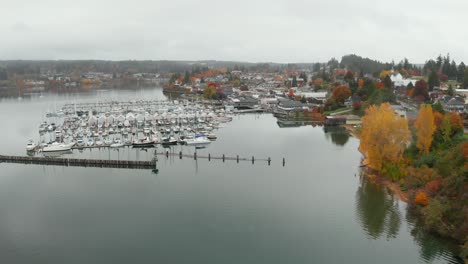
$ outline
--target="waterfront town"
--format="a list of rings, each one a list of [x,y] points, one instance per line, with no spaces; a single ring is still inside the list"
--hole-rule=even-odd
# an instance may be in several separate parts
[[[213,159],[238,161],[266,161],[270,167],[271,158],[213,156],[196,154],[208,146],[215,144],[223,130],[228,130],[235,116],[253,113],[267,113],[274,116],[279,129],[308,126],[323,126],[325,133],[339,127],[360,140],[358,149],[363,157],[359,166],[368,178],[392,190],[400,199],[408,204],[410,212],[418,216],[425,230],[456,241],[458,254],[466,259],[468,248],[467,223],[466,204],[467,194],[466,190],[468,103],[468,71],[463,62],[456,64],[448,55],[430,59],[423,64],[412,64],[405,59],[398,63],[383,63],[353,55],[345,55],[339,63],[335,58],[323,63],[297,64],[246,64],[231,62],[177,62],[168,67],[160,62],[53,62],[0,62],[0,96],[8,100],[21,101],[46,97],[52,94],[93,94],[98,91],[130,90],[143,91],[161,90],[167,99],[142,98],[138,100],[116,101],[111,98],[99,97],[96,102],[69,102],[44,114],[48,121],[38,121],[40,140],[29,142],[26,146],[28,156],[0,156],[3,162],[73,166],[120,168],[152,168],[157,166],[157,155],[209,160]],[[164,152],[155,152],[152,160],[88,159],[62,158],[75,150],[81,153],[85,150],[91,151],[131,149],[143,153],[159,145],[163,146]],[[196,152],[188,154],[191,146]],[[282,167],[287,163],[283,155]]]
[[[230,62],[227,67],[221,62],[216,63],[196,62],[165,65],[157,62],[153,65],[141,62],[84,62],[52,63],[0,62],[0,97],[23,97],[53,93],[87,92],[104,89],[146,89],[164,85],[164,92],[175,98],[179,96],[204,100],[218,100],[230,108],[270,111],[281,117],[309,118],[302,115],[309,113],[317,119],[335,116],[328,122],[355,123],[370,104],[390,102],[393,109],[401,115],[416,118],[420,103],[434,104],[448,112],[455,111],[461,114],[468,113],[468,70],[463,62],[456,64],[448,55],[429,60],[420,66],[411,64],[405,59],[398,63],[381,63],[354,55],[347,55],[339,62],[335,59],[323,63],[276,65],[262,64],[240,65]]]

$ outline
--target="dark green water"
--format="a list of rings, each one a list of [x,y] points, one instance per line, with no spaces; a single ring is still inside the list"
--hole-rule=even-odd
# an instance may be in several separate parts
[[[237,115],[232,122],[216,132],[220,139],[199,153],[216,155],[272,157],[272,164],[228,161],[211,161],[160,157],[158,175],[146,170],[83,168],[7,164],[0,164],[0,263],[457,263],[451,243],[434,237],[417,228],[414,220],[406,212],[406,205],[395,198],[384,188],[368,182],[360,175],[358,141],[339,130],[324,131],[325,128],[308,126],[279,128],[274,117],[266,115]],[[90,96],[77,95],[0,101],[1,139],[1,154],[25,154],[25,144],[29,138],[38,139],[37,128],[46,110],[60,107],[66,101],[96,101],[96,98],[163,97],[160,91],[107,93]],[[72,157],[151,159],[152,153],[125,149],[118,151],[112,150],[74,151]],[[193,148],[177,146],[171,151],[193,153]],[[282,167],[281,160],[286,157],[286,166]]]

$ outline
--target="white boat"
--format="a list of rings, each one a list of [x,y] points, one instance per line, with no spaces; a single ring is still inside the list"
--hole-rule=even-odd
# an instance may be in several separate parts
[[[85,144],[84,140],[82,138],[78,138],[80,139],[77,139],[77,145],[80,146],[84,146]]]
[[[118,148],[126,146],[123,144],[125,143],[123,143],[118,139],[117,139],[109,146],[112,148]]]
[[[113,140],[109,139],[105,139],[104,142],[105,145],[111,145],[113,142]]]
[[[75,144],[75,142],[64,144],[66,143],[61,143],[55,142],[43,148],[42,152],[49,152],[66,151],[71,150],[71,149]]]
[[[186,139],[185,142],[187,145],[196,146],[202,146],[210,144],[211,142],[208,138],[204,137],[197,137],[193,139]]]
[[[94,140],[92,138],[88,138],[87,145],[89,146],[93,146],[94,144]]]
[[[32,151],[36,149],[37,145],[37,144],[34,143],[33,140],[31,140],[27,143],[26,150],[28,151]]]
[[[100,146],[104,145],[104,142],[100,140],[98,140],[95,142],[96,146]]]

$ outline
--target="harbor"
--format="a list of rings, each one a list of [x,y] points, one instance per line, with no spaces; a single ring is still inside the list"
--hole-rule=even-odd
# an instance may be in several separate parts
[[[0,115],[3,127],[0,131],[3,141],[0,155],[19,157],[17,161],[0,161],[0,203],[3,231],[3,256],[14,256],[26,263],[37,260],[46,263],[67,261],[61,257],[60,252],[68,252],[85,260],[87,255],[99,256],[94,249],[109,246],[117,249],[111,262],[119,263],[135,261],[135,256],[158,261],[169,258],[163,254],[177,247],[189,250],[198,245],[197,251],[208,257],[214,246],[222,244],[222,251],[255,242],[269,248],[279,248],[283,250],[280,255],[266,249],[247,251],[257,263],[266,257],[279,259],[287,253],[287,261],[302,262],[294,256],[306,256],[313,262],[339,263],[343,258],[323,253],[333,245],[340,245],[340,252],[353,257],[356,250],[368,253],[368,242],[379,253],[363,260],[351,257],[352,262],[371,262],[383,254],[390,259],[391,252],[403,246],[415,254],[400,255],[400,262],[454,263],[449,244],[416,228],[412,219],[406,216],[404,205],[393,198],[386,190],[359,176],[361,155],[356,150],[360,142],[337,128],[331,129],[305,122],[283,122],[269,113],[257,113],[239,114],[225,110],[224,116],[233,118],[228,122],[219,122],[219,127],[211,130],[218,138],[202,148],[183,144],[172,145],[154,144],[150,147],[133,147],[131,143],[121,147],[75,145],[67,152],[45,152],[39,148],[29,156],[24,146],[30,138],[39,146],[42,137],[45,143],[55,139],[55,130],[39,134],[38,128],[44,121],[62,128],[63,140],[58,144],[67,144],[80,138],[72,136],[81,128],[64,130],[65,110],[62,117],[60,111],[65,104],[95,103],[105,100],[104,96],[70,95],[18,101],[3,101],[0,105]],[[142,92],[120,91],[105,96],[110,101],[128,102],[151,98],[173,108],[173,103],[157,90]],[[123,132],[104,135],[112,126],[90,125],[88,120],[105,116],[109,109],[97,108],[96,112],[75,118],[88,124],[81,130],[102,131],[101,137],[91,137],[95,142],[115,137],[125,140]],[[340,244],[343,233],[359,242],[357,249],[350,249],[348,244]],[[214,112],[221,111],[221,107],[194,102],[204,108],[211,106]],[[144,138],[144,132],[140,131],[134,135],[129,131],[128,138]],[[298,248],[294,245],[312,243],[313,250]],[[156,121],[157,137],[162,137],[160,127]],[[177,127],[169,119],[170,125],[161,126],[165,128]],[[169,133],[177,139],[181,131]],[[432,254],[420,256],[418,249]],[[375,206],[389,209],[384,211],[375,210]],[[46,112],[58,114],[47,118]],[[222,241],[219,232],[229,239]],[[33,255],[39,251],[50,255]],[[186,127],[197,127],[192,124],[181,124]],[[89,136],[83,134],[83,141],[87,141]],[[131,160],[133,167],[126,165]]]
[[[176,100],[172,101],[163,100],[142,101],[118,101],[104,102],[65,104],[60,110],[45,113],[45,120],[39,126],[38,131],[40,138],[38,143],[31,139],[26,148],[31,154],[92,148],[119,148],[127,146],[138,148],[154,147],[159,144],[168,147],[179,144],[198,148],[207,146],[218,138],[214,131],[223,127],[232,120],[232,113],[226,112],[223,106],[206,104],[184,100],[180,102]]]

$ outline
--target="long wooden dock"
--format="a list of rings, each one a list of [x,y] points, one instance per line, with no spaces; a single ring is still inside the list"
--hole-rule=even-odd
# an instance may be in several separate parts
[[[92,167],[119,168],[144,169],[150,169],[155,168],[156,164],[156,160],[147,161],[127,160],[112,160],[90,159],[63,158],[38,157],[20,156],[8,156],[0,155],[0,162],[14,163],[29,164],[50,165],[69,166]]]
[[[267,162],[268,165],[272,164],[270,156],[266,159],[252,157],[250,158],[243,158],[238,155],[235,157],[229,157],[222,154],[222,156],[212,156],[211,154],[205,155],[198,155],[196,151],[192,154],[187,154],[180,152],[176,153],[167,151],[163,152],[154,151],[154,159],[143,161],[133,160],[89,159],[69,158],[47,157],[23,156],[12,156],[0,155],[0,163],[4,162],[9,163],[31,164],[44,165],[67,166],[92,167],[113,168],[145,169],[156,169],[157,163],[157,156],[165,156],[167,159],[170,156],[174,156],[180,159],[185,158],[189,158],[194,160],[205,159],[209,161],[214,160],[221,160],[222,162],[229,161],[235,161],[238,163],[241,161],[250,161],[253,165],[256,162]],[[285,158],[283,158],[282,162],[283,168],[285,165]]]

